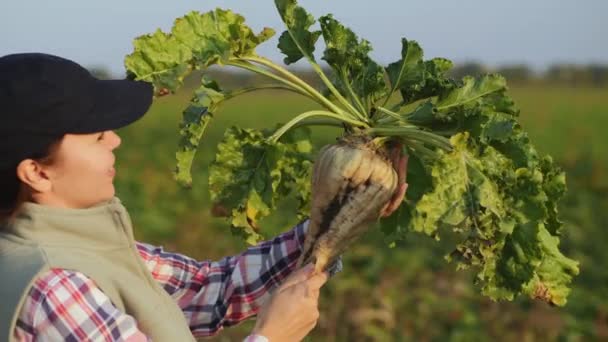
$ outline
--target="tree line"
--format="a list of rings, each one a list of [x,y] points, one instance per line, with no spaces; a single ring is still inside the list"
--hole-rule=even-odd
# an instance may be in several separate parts
[[[608,64],[589,64],[585,65],[569,64],[554,64],[542,72],[536,72],[531,68],[524,64],[502,66],[497,68],[489,68],[480,63],[471,62],[455,66],[452,71],[452,76],[458,79],[466,75],[478,75],[491,72],[499,73],[505,76],[509,83],[522,83],[543,81],[555,84],[555,83],[570,86],[586,86],[603,87],[608,86]]]
[[[608,64],[588,64],[584,65],[574,64],[554,64],[542,72],[537,72],[525,64],[507,65],[495,68],[491,68],[477,62],[469,62],[455,65],[450,74],[454,79],[459,79],[466,75],[476,76],[488,73],[499,73],[505,76],[510,84],[542,83],[546,83],[577,87],[581,86],[604,87],[608,86]],[[229,87],[238,87],[269,82],[262,76],[226,69],[213,68],[209,71],[209,75],[223,85]],[[322,85],[315,72],[311,70],[298,69],[291,70],[306,81],[318,86]],[[120,77],[111,73],[107,68],[97,66],[88,68],[98,78],[106,79]],[[187,85],[196,86],[198,77],[194,76],[187,81]],[[330,74],[329,70],[325,71]]]

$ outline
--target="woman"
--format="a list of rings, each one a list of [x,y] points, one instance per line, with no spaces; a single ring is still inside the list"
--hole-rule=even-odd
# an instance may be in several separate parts
[[[112,131],[134,122],[146,113],[152,101],[152,89],[148,83],[126,80],[98,80],[77,63],[45,53],[12,54],[0,58],[0,246],[0,272],[4,278],[0,284],[0,340],[25,341],[40,340],[185,341],[215,333],[257,314],[257,321],[248,341],[299,341],[315,326],[318,316],[318,291],[327,280],[328,274],[312,274],[310,266],[295,271],[295,265],[304,239],[307,221],[291,230],[240,254],[217,262],[197,261],[180,254],[168,253],[161,248],[134,241],[129,215],[115,194],[113,179],[115,175],[113,150],[121,144],[121,139]],[[406,187],[403,183],[382,214],[389,215],[402,201]],[[400,158],[399,165],[400,180],[404,179],[406,159]]]

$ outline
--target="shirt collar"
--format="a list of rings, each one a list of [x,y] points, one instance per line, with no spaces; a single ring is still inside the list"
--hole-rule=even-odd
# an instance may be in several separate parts
[[[118,198],[114,197],[113,199],[90,208],[82,209],[73,209],[52,207],[29,202],[24,203],[19,213],[13,222],[5,227],[2,231],[41,245],[52,246],[66,246],[86,248],[102,249],[133,246],[134,240],[131,221],[127,211]]]

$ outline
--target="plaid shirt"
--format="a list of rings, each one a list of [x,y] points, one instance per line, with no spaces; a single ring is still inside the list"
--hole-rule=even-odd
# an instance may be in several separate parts
[[[216,334],[224,327],[232,326],[256,314],[267,294],[284,280],[293,270],[303,244],[308,225],[306,221],[271,240],[249,248],[244,253],[215,262],[200,261],[178,254],[165,252],[162,248],[142,243],[136,243],[139,253],[153,276],[175,300],[182,310],[195,337],[204,337]],[[120,311],[92,280],[82,273],[60,269],[53,269],[37,279],[26,298],[19,315],[14,335],[18,341],[79,341],[83,340],[104,341],[148,341],[147,337],[138,328],[135,318]],[[244,341],[267,341],[265,337],[250,335]],[[262,272],[262,257],[271,260]],[[338,262],[330,273],[338,272],[342,264]]]

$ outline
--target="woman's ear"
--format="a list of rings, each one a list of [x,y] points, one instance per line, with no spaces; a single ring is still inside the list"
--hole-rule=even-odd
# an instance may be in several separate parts
[[[21,161],[17,167],[17,177],[25,184],[31,188],[34,192],[45,193],[51,191],[52,187],[52,183],[42,165],[39,163],[31,159],[26,159]]]

